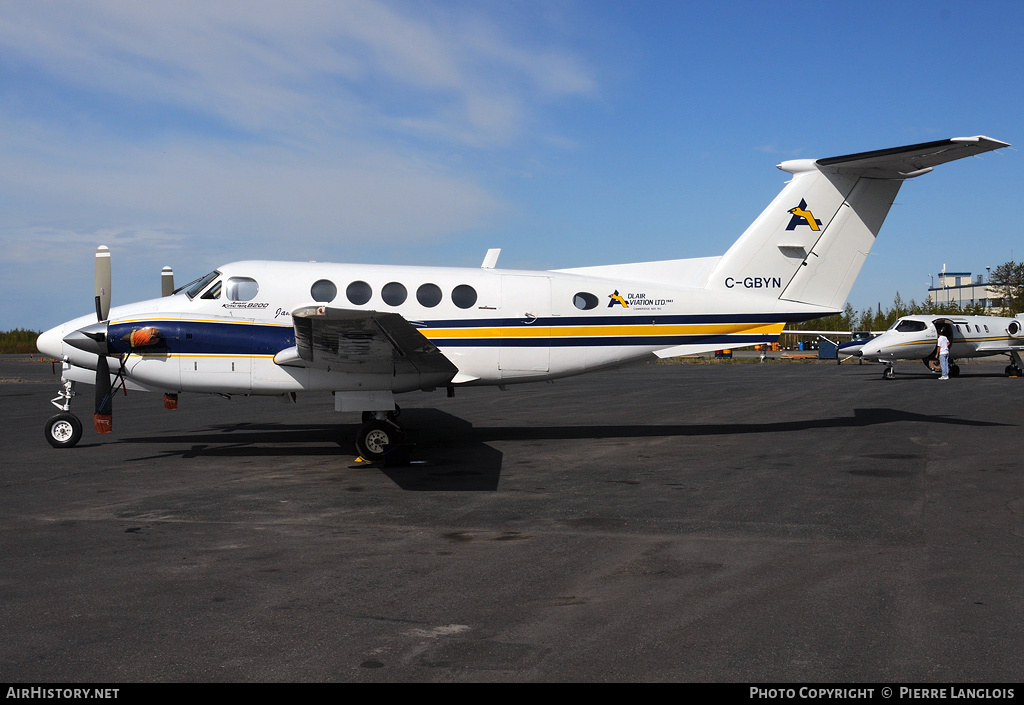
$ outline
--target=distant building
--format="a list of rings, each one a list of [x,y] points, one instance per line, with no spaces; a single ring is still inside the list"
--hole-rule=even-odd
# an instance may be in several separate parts
[[[938,273],[936,286],[930,286],[928,290],[928,298],[930,302],[939,305],[954,303],[962,308],[975,305],[983,306],[985,309],[1000,308],[1002,304],[1001,298],[997,292],[990,288],[988,283],[984,281],[983,275],[978,275],[973,280],[971,272],[950,272],[945,271]]]

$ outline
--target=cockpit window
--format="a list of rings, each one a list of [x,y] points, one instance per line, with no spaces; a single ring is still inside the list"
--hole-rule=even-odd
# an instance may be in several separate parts
[[[917,332],[927,330],[927,325],[924,321],[908,320],[900,320],[894,327],[895,330],[899,332]]]
[[[259,285],[254,279],[246,277],[231,277],[227,279],[226,290],[226,299],[233,301],[248,301],[254,299],[259,290]]]
[[[220,275],[220,271],[214,271],[197,280],[187,289],[186,293],[190,300],[195,298],[210,282]]]
[[[222,286],[222,281],[218,281],[213,285],[202,295],[202,299],[206,300],[219,299],[220,297]]]

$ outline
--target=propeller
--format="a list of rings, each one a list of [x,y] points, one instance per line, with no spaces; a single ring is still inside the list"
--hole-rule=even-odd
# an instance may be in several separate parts
[[[109,247],[101,246],[97,248],[95,259],[95,296],[97,320],[101,322],[107,320],[109,313],[111,298],[111,264]]]
[[[112,391],[108,361],[105,351],[99,351],[96,373],[94,425],[97,433],[112,433]],[[101,246],[97,248],[95,258],[95,302],[98,323],[106,324],[109,315],[111,296],[111,264],[109,247]],[[102,342],[106,347],[105,325]]]

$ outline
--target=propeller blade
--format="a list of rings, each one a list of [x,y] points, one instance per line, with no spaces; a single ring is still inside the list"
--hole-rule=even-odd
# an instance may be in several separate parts
[[[109,248],[105,246],[99,246],[96,251],[95,270],[95,295],[97,318],[100,322],[108,319],[111,300],[111,265]]]
[[[106,355],[99,355],[96,373],[95,396],[95,406],[94,423],[97,433],[112,433],[112,390],[108,363]]]
[[[174,291],[174,283],[173,270],[169,265],[162,268],[161,281],[161,296],[164,297],[172,295]]]

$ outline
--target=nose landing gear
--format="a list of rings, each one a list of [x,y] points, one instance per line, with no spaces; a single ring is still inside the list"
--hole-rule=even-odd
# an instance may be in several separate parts
[[[63,412],[50,418],[47,422],[44,430],[46,439],[53,448],[69,448],[75,446],[82,436],[83,428],[79,419],[69,412]]]

